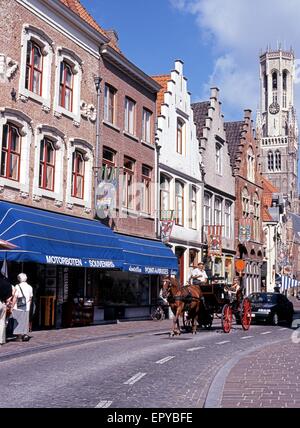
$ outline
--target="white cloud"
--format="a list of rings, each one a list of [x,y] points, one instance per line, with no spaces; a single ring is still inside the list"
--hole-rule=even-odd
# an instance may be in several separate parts
[[[259,101],[259,53],[270,44],[273,49],[277,48],[277,44],[281,42],[283,48],[289,50],[292,45],[295,53],[300,52],[300,44],[299,31],[300,13],[299,0],[289,0],[285,2],[281,0],[254,0],[250,2],[246,0],[170,0],[171,4],[181,12],[193,14],[202,34],[209,42],[215,56],[214,69],[204,89],[204,95],[207,90],[207,86],[216,85],[221,88],[221,97],[224,102],[225,110],[236,111],[237,107],[244,109],[249,107],[255,110]],[[300,106],[300,85],[298,84],[296,90],[296,105]]]

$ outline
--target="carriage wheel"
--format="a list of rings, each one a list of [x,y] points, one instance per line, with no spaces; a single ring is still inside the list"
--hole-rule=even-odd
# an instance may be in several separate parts
[[[249,299],[248,298],[244,298],[243,300],[241,309],[240,314],[241,323],[244,330],[249,330],[251,322],[251,303]]]
[[[224,305],[222,312],[222,326],[223,330],[225,333],[229,333],[231,331],[233,314],[232,313],[232,309],[230,305],[226,304],[227,305]]]

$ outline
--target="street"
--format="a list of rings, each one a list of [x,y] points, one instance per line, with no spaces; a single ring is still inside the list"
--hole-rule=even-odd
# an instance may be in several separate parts
[[[276,327],[263,325],[253,325],[248,332],[244,332],[241,326],[234,325],[231,334],[224,334],[220,327],[220,321],[216,320],[211,331],[200,330],[195,337],[190,333],[183,333],[180,337],[170,338],[166,331],[137,333],[102,339],[71,345],[57,349],[48,350],[1,361],[0,381],[2,390],[0,407],[69,408],[184,408],[217,407],[236,406],[232,399],[234,393],[225,389],[228,401],[222,402],[222,394],[226,378],[239,359],[253,352],[258,352],[268,346],[277,348],[293,346],[299,355],[297,344],[293,344],[291,338],[293,331],[284,325]],[[279,379],[272,379],[279,384],[284,382],[284,375]],[[169,319],[163,326],[172,324]]]

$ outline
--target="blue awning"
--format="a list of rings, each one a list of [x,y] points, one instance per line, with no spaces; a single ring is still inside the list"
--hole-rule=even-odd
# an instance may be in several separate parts
[[[172,250],[160,241],[150,240],[117,234],[124,253],[124,260],[123,270],[130,272],[154,275],[161,275],[176,274],[178,270],[178,261]]]
[[[9,261],[26,262],[34,262],[43,264],[110,269],[122,269],[124,260],[122,248],[116,234],[109,228],[97,221],[83,219],[41,210],[0,201],[0,238],[16,245],[16,249],[0,251],[0,260],[5,258]]]

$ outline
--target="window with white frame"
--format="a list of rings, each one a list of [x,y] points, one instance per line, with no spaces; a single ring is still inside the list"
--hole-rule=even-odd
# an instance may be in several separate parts
[[[242,200],[242,206],[243,216],[244,218],[248,218],[250,215],[250,198],[249,193],[246,187],[242,191],[242,196],[241,194]]]
[[[163,219],[167,217],[168,216],[168,212],[170,209],[170,179],[166,176],[162,174],[160,176],[160,206],[161,214],[160,218]]]
[[[107,83],[105,86],[104,103],[104,119],[108,122],[112,124],[115,124],[116,120],[115,107],[116,109],[116,98],[117,90]]]
[[[232,230],[231,226],[232,216],[232,202],[228,201],[225,201],[224,220],[225,225],[224,223],[225,228],[224,229],[225,237],[229,239],[231,238]]]
[[[260,202],[258,194],[255,194],[253,198],[254,211],[253,220],[253,232],[254,240],[258,242],[260,241]]]
[[[177,180],[175,182],[175,221],[176,225],[183,226],[184,224],[184,185],[181,181]]]
[[[115,160],[116,152],[111,149],[107,147],[103,147],[103,165],[102,176],[102,180],[111,180],[113,177],[115,173]]]
[[[179,118],[177,120],[177,134],[176,149],[177,153],[182,154],[184,153],[184,121]]]
[[[31,125],[31,120],[27,115],[20,111],[8,108],[3,108],[0,118],[0,186],[6,186],[20,191],[25,198],[29,193],[29,167],[30,145],[31,144],[33,131]]]
[[[216,143],[216,155],[215,159],[216,163],[216,170],[217,174],[221,175],[222,173],[222,145],[218,143]]]
[[[215,197],[214,210],[214,219],[215,225],[222,225],[222,199],[218,197]]]
[[[51,99],[51,82],[52,80],[51,71],[53,55],[53,41],[43,30],[24,23],[22,34],[21,43],[21,60],[19,86],[19,90],[20,98],[23,102],[27,102],[29,98],[33,99],[41,104],[43,109],[48,112],[50,111]]]
[[[204,194],[204,225],[206,226],[211,225],[211,221],[212,221],[211,217],[212,211],[212,195],[206,192]]]
[[[190,213],[189,224],[190,228],[195,229],[197,229],[197,190],[196,186],[191,185],[190,188],[189,202],[190,204]]]
[[[144,108],[143,111],[142,130],[142,139],[144,142],[151,143],[151,129],[152,113],[148,110]]]
[[[151,179],[152,169],[146,165],[142,165],[142,173],[141,204],[141,211],[148,214],[151,214]]]
[[[124,159],[123,178],[123,188],[122,203],[123,207],[130,209],[134,209],[134,179],[135,165],[135,161],[129,158],[125,157]]]
[[[92,205],[92,194],[93,172],[93,148],[91,144],[83,140],[77,139],[71,139],[68,145],[68,177],[66,197],[67,206],[71,209],[73,205],[78,205],[84,207],[86,212],[90,212]]]
[[[80,125],[80,103],[81,91],[82,69],[81,70],[82,61],[74,52],[67,49],[59,47],[57,50],[56,67],[56,78],[54,102],[54,112],[55,116],[59,117],[62,115],[72,118],[75,125]]]
[[[54,144],[49,138],[45,138],[41,141],[40,154],[39,179],[39,187],[43,189],[52,191],[54,190],[55,170],[55,151]]]
[[[132,135],[135,135],[135,116],[136,102],[131,99],[127,97],[125,99],[125,131]]]
[[[254,153],[252,147],[249,147],[247,154],[247,177],[249,181],[255,181],[255,160]]]

